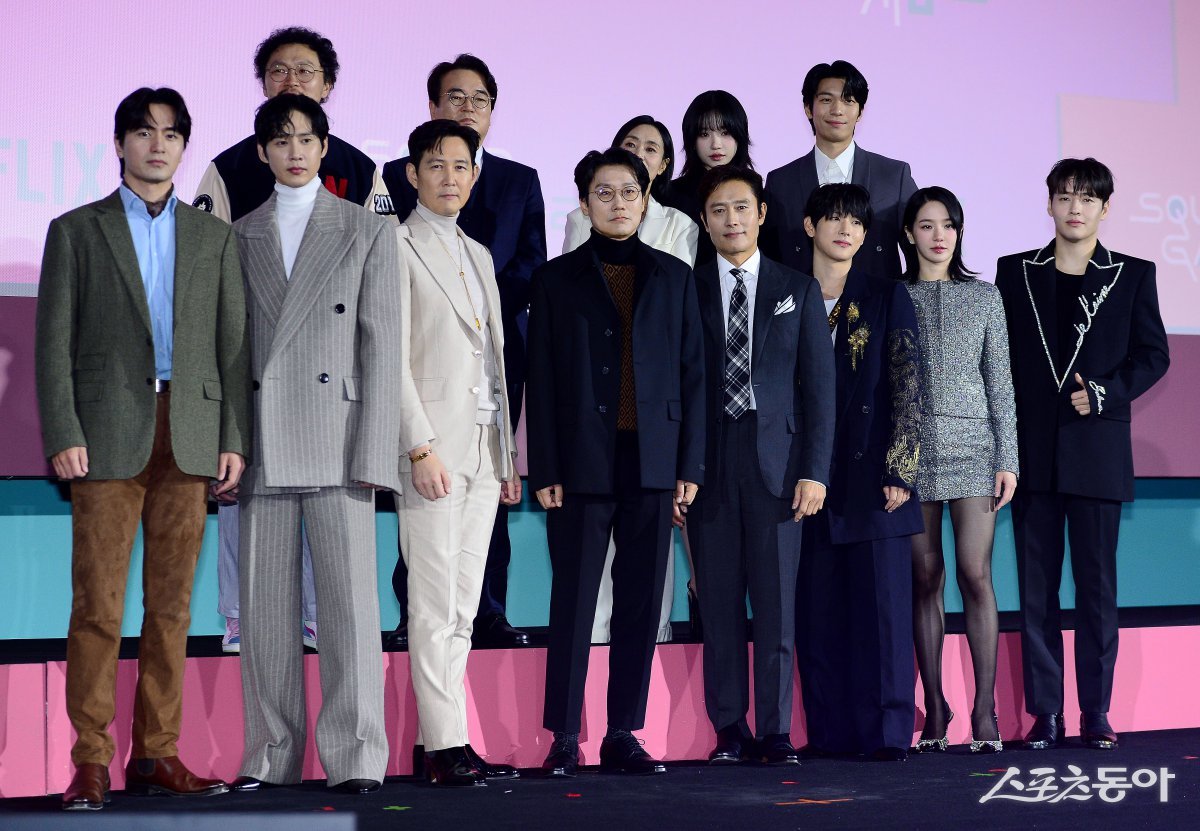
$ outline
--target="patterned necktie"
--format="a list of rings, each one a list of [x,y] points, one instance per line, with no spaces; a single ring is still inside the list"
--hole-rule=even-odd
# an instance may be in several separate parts
[[[748,306],[746,290],[742,269],[735,268],[730,271],[736,282],[730,298],[727,334],[725,401],[724,405],[726,413],[734,418],[738,418],[748,410],[750,405],[750,368]]]

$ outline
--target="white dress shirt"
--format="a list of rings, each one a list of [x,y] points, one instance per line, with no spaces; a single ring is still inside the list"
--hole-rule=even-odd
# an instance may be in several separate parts
[[[852,183],[853,172],[856,144],[852,140],[848,147],[835,158],[831,159],[818,147],[814,147],[814,160],[819,184],[823,186],[832,182]],[[841,174],[841,179],[838,179],[830,168],[832,164]]]
[[[761,253],[757,249],[741,267],[747,298],[747,308],[748,322],[747,333],[751,354],[753,350],[753,336],[755,301],[758,276],[761,260]],[[726,339],[728,339],[728,323],[731,298],[737,281],[730,271],[736,267],[722,256],[717,254],[717,266],[720,280],[723,314],[723,319],[726,329]],[[752,355],[749,367],[751,377],[749,409],[754,411],[756,407],[753,386]]]

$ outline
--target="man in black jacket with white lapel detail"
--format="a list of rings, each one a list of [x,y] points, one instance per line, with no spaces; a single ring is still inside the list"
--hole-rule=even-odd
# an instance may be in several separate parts
[[[1099,223],[1107,214],[1114,178],[1106,166],[1092,158],[1059,160],[1047,178],[1050,216],[1055,220],[1055,240],[1040,250],[1000,258],[996,280],[1007,314],[1017,416],[1022,487],[1012,503],[1021,600],[1025,709],[1037,718],[1025,739],[1027,747],[1041,749],[1058,744],[1066,735],[1063,720],[1063,652],[1059,600],[1066,530],[1076,591],[1075,662],[1083,744],[1098,749],[1115,749],[1118,737],[1107,720],[1118,644],[1116,549],[1122,503],[1134,500],[1134,480],[1130,426],[1131,403],[1164,375],[1169,363],[1167,338],[1159,311],[1154,263],[1106,250],[1098,241]]]
[[[508,398],[514,430],[519,421],[526,373],[525,334],[530,280],[533,270],[546,262],[545,207],[536,169],[487,152],[484,148],[498,91],[497,81],[485,62],[471,54],[460,54],[451,62],[440,62],[430,73],[427,83],[430,119],[451,119],[478,132],[481,144],[475,158],[480,173],[468,201],[459,213],[458,227],[490,251],[500,296]],[[496,517],[472,640],[479,646],[508,647],[527,645],[528,634],[511,626],[505,616],[511,547],[507,529],[509,506],[501,504]],[[382,176],[392,195],[398,217],[407,217],[417,204],[417,194],[405,175],[408,156],[385,164]],[[407,572],[401,557],[393,574],[393,587],[401,606],[401,622],[389,640],[395,645],[407,644]]]
[[[672,518],[691,503],[704,476],[705,404],[703,337],[692,271],[683,261],[644,245],[635,234],[646,207],[649,176],[643,163],[626,149],[589,152],[574,170],[581,206],[593,224],[592,236],[581,247],[546,264],[534,273],[529,322],[529,478],[540,504],[548,510],[547,535],[553,572],[550,608],[544,724],[556,737],[542,769],[550,776],[574,776],[579,762],[578,744],[593,619],[610,536],[615,538],[607,732],[600,753],[601,769],[642,774],[665,772],[632,735],[644,722]]]
[[[878,277],[898,278],[901,274],[900,248],[911,261],[902,226],[902,215],[909,198],[917,189],[907,163],[864,150],[855,143],[855,129],[864,112],[868,95],[868,83],[859,70],[847,61],[837,60],[830,64],[818,64],[808,71],[802,86],[802,101],[816,140],[813,151],[768,174],[766,182],[770,211],[764,232],[763,249],[771,257],[789,267],[812,274],[813,246],[804,228],[804,208],[812,191],[829,183],[852,183],[864,187],[870,195],[873,220],[861,250],[855,257],[856,268]]]
[[[790,740],[796,583],[801,549],[800,519],[820,511],[825,498],[834,430],[834,366],[819,284],[813,278],[764,258],[756,243],[767,211],[761,177],[752,171],[722,165],[708,172],[700,185],[705,224],[718,258],[697,268],[696,283],[704,323],[707,391],[706,471],[708,483],[687,515],[704,626],[705,702],[718,741],[709,762],[723,765],[751,757],[770,764],[796,764],[799,760]],[[755,741],[751,741],[746,718],[749,705],[746,611],[747,588],[754,617]]]

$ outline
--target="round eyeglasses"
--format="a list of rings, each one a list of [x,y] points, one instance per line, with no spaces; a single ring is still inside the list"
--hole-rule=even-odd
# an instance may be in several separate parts
[[[294,75],[297,81],[302,84],[308,83],[318,74],[324,71],[307,66],[291,67],[281,64],[276,64],[270,68],[267,74],[274,81],[278,83],[282,83],[286,81],[290,75]]]
[[[599,187],[591,191],[601,202],[606,203],[612,202],[618,193],[624,201],[631,202],[635,201],[643,194],[640,187],[632,185],[628,185],[619,189],[615,189],[607,187]]]

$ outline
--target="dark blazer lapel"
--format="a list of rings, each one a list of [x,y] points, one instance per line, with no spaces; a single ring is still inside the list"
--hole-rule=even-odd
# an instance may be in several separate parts
[[[432,226],[415,211],[405,220],[411,232],[411,246],[432,279],[446,296],[455,311],[468,329],[477,339],[481,339],[481,334],[475,330],[475,313],[470,304],[467,290],[459,273],[458,263],[451,258],[442,242],[438,239]],[[470,256],[464,243],[462,249],[464,256]]]
[[[866,319],[870,295],[869,284],[864,273],[852,269],[848,275],[840,300],[842,307],[836,326],[835,351],[835,363],[837,378],[837,402],[838,422],[840,423],[864,374],[862,366],[856,367],[852,361],[848,334],[863,325],[877,329],[877,321]],[[849,320],[851,305],[857,309],[859,317],[853,323]],[[879,332],[871,332],[871,336],[880,336]]]
[[[1057,388],[1061,389],[1066,375],[1057,369],[1064,361],[1058,353],[1058,323],[1056,289],[1056,268],[1054,258],[1054,245],[1053,241],[1036,253],[1032,260],[1022,260],[1026,290],[1035,326],[1041,339],[1048,366]],[[1074,360],[1068,356],[1068,362]]]
[[[263,309],[272,325],[277,324],[288,288],[274,208],[276,198],[273,192],[263,208],[250,213],[238,223],[239,248],[245,281],[255,299]]]
[[[1076,306],[1073,315],[1079,335],[1077,343],[1080,350],[1085,339],[1090,335],[1093,320],[1120,279],[1124,262],[1114,262],[1110,252],[1098,243],[1083,277],[1081,302]],[[1071,363],[1065,369],[1063,373],[1068,382],[1072,380],[1075,353],[1071,358]]]
[[[108,244],[119,273],[147,331],[152,331],[146,294],[123,203],[118,190],[97,205],[97,221],[103,236]]]
[[[296,334],[309,310],[335,271],[337,265],[354,242],[355,234],[344,226],[338,198],[322,187],[319,191],[294,263],[272,345],[272,353],[276,352]]]
[[[856,145],[855,150],[852,175],[851,179],[853,184],[862,186],[870,192],[869,184],[870,180],[871,154],[863,150],[860,146]]]
[[[814,149],[800,159],[799,167],[799,171],[802,193],[805,199],[819,186],[819,181],[816,170],[815,147]]]
[[[772,323],[777,304],[785,299],[786,281],[769,260],[760,257],[760,266],[755,297],[755,310],[752,334],[751,369],[755,366],[760,358],[763,346]]]
[[[612,321],[619,323],[621,319],[620,314],[603,273],[603,267],[589,240],[576,250],[585,252],[581,259],[581,268],[579,278],[581,290],[591,297]],[[640,251],[637,261],[637,272],[654,268],[653,260]],[[646,276],[642,275],[640,279],[635,275],[634,317],[636,321],[640,286],[645,282]]]
[[[695,272],[696,285],[703,324],[708,331],[712,343],[720,346],[716,360],[717,368],[720,372],[720,378],[724,379],[725,367],[725,348],[726,338],[723,303],[719,276],[715,260],[699,265]]]

